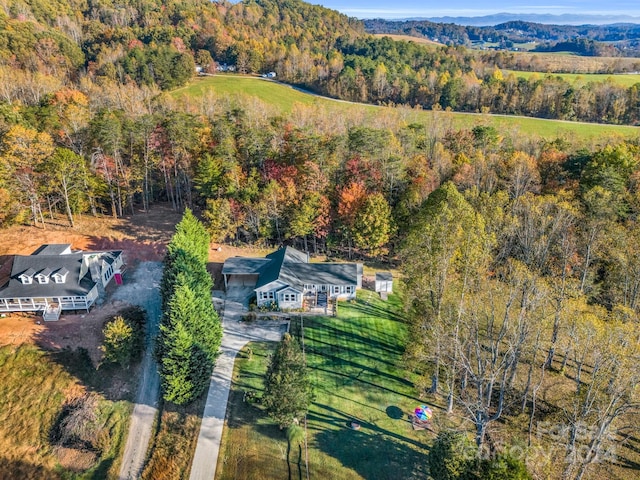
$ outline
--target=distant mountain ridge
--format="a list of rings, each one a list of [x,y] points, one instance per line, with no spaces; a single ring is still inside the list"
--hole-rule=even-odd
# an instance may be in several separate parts
[[[403,19],[406,20],[417,21],[426,20],[437,23],[451,23],[459,25],[478,26],[492,26],[511,21],[517,20],[536,23],[562,25],[605,25],[619,23],[627,23],[640,24],[640,17],[627,15],[598,15],[576,14],[563,14],[559,15],[547,14],[539,14],[511,13],[505,12],[491,15],[469,17],[467,16],[451,16],[411,18]]]
[[[601,25],[591,24],[572,25],[568,24],[554,24],[516,20],[511,20],[493,25],[459,25],[454,23],[436,22],[428,20],[407,20],[403,21],[374,19],[364,21],[366,31],[375,34],[400,34],[423,38],[449,45],[459,45],[483,49],[553,51],[573,52],[580,55],[595,56],[638,56],[640,52],[640,23],[618,23]],[[494,20],[503,19],[493,15]]]

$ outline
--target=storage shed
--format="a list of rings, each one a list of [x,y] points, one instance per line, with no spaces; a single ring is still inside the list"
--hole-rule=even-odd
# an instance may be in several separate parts
[[[387,272],[377,272],[375,276],[375,292],[380,293],[392,293],[393,289],[393,278],[391,273]]]

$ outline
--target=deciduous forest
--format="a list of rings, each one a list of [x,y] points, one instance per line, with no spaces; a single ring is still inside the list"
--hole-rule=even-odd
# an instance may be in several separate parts
[[[341,99],[428,109],[511,114],[634,125],[640,121],[640,84],[627,88],[608,81],[577,86],[557,77],[505,78],[499,68],[514,67],[515,58],[501,52],[473,54],[461,47],[433,47],[369,36],[360,21],[296,0],[201,1],[9,0],[0,7],[0,226],[23,223],[43,228],[53,219],[73,227],[77,214],[118,216],[140,214],[159,201],[198,212],[213,241],[274,246],[286,243],[315,254],[383,261],[402,269],[408,319],[414,340],[407,346],[406,363],[419,377],[418,392],[442,395],[449,411],[459,411],[472,425],[478,447],[500,449],[500,425],[508,418],[518,418],[527,444],[554,443],[561,449],[532,467],[537,474],[547,471],[553,458],[566,458],[562,478],[588,478],[595,464],[615,446],[620,478],[633,478],[638,473],[640,252],[640,147],[638,139],[602,139],[583,145],[570,138],[541,138],[532,133],[508,133],[478,122],[474,128],[455,130],[443,110],[428,123],[407,123],[400,110],[384,109],[370,118],[329,115],[321,106],[299,106],[287,114],[246,99],[210,95],[188,106],[167,93],[191,80],[197,64],[207,73],[226,63],[243,73],[277,72],[278,79]],[[220,331],[203,347],[192,340],[198,334],[183,319],[183,300],[196,295],[185,273],[176,284],[164,285],[167,315],[160,347],[180,353],[197,348],[208,364],[214,360]],[[165,398],[183,403],[193,399],[170,382],[186,372],[172,370],[182,357],[163,356]],[[557,396],[541,398],[540,389],[551,381],[560,385]],[[564,426],[562,433],[541,430],[539,424]],[[214,325],[215,314],[202,305]],[[201,264],[187,274],[202,274]]]

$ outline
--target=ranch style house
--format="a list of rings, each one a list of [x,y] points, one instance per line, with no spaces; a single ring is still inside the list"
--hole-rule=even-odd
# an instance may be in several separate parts
[[[222,272],[226,288],[233,286],[253,287],[258,307],[274,304],[281,309],[297,309],[315,307],[326,307],[329,300],[347,300],[356,298],[356,290],[362,287],[362,264],[354,263],[310,263],[308,254],[289,247],[284,247],[262,258],[233,257],[226,260]]]
[[[122,251],[88,252],[72,251],[69,244],[41,245],[32,255],[15,255],[6,262],[1,271],[6,272],[0,276],[0,312],[41,312],[45,320],[58,320],[62,310],[89,310],[109,282],[115,277],[117,282],[121,282],[121,274],[123,266]]]

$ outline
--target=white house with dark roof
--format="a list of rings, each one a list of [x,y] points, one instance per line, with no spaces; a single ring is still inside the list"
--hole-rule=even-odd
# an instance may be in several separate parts
[[[352,263],[309,263],[309,255],[290,247],[284,247],[262,258],[233,257],[226,260],[222,270],[225,286],[240,285],[254,288],[258,306],[275,304],[282,309],[297,309],[309,306],[325,307],[329,299],[344,300],[355,298],[357,289],[362,286],[362,264]]]
[[[12,262],[8,277],[0,278],[0,312],[18,312],[29,311],[42,312],[44,320],[57,320],[63,310],[89,309],[98,298],[100,289],[105,287],[117,273],[120,273],[123,267],[122,251],[92,252],[72,252],[69,245],[64,245],[43,245],[31,255],[15,255],[8,261]]]

